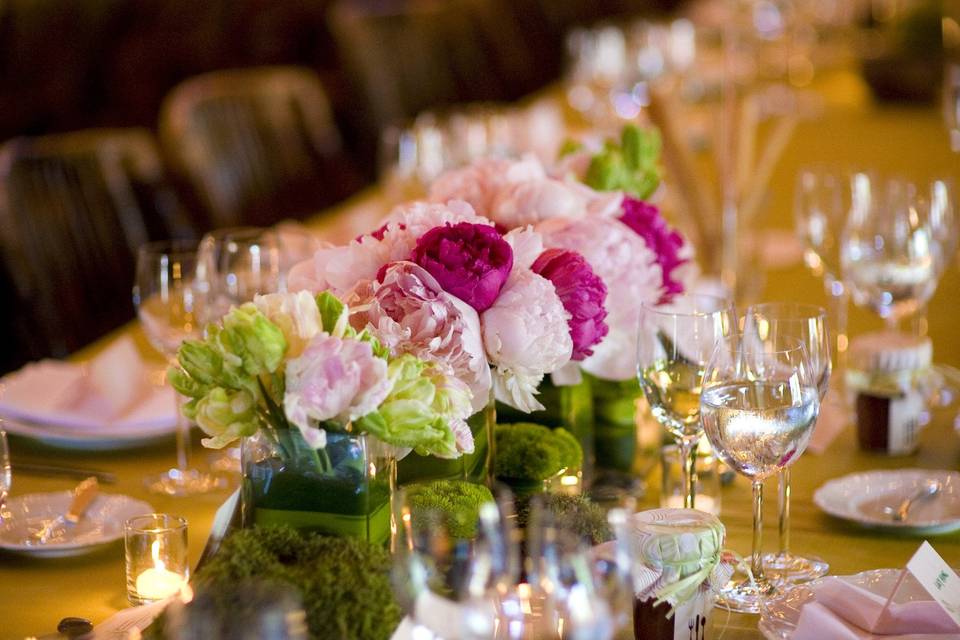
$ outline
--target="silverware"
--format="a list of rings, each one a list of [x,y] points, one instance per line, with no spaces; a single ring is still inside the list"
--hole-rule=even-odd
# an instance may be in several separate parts
[[[90,620],[84,618],[74,617],[67,617],[62,619],[58,624],[56,633],[45,634],[41,636],[29,636],[24,640],[49,640],[80,639],[85,637],[92,632],[94,627]]]
[[[90,477],[95,477],[99,483],[106,484],[115,484],[117,480],[116,475],[112,473],[98,470],[35,463],[13,462],[12,469],[15,473],[22,474],[44,476],[53,476],[83,479]]]
[[[42,545],[57,535],[65,528],[75,526],[81,519],[84,513],[93,501],[99,491],[98,480],[94,477],[90,477],[79,484],[74,491],[74,496],[66,513],[55,518],[34,534],[34,540]]]
[[[939,494],[942,489],[942,483],[938,480],[931,480],[926,482],[923,486],[912,495],[903,500],[897,507],[885,506],[882,510],[884,514],[891,516],[894,521],[901,522],[906,520],[910,510],[917,502],[931,498]]]

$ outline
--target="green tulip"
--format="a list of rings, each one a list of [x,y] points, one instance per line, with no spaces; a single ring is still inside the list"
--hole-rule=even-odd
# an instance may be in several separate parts
[[[209,437],[202,441],[205,447],[219,449],[225,447],[241,437],[253,435],[258,429],[260,425],[257,417],[254,399],[246,391],[229,391],[217,386],[205,396],[197,401],[190,411],[199,426]]]

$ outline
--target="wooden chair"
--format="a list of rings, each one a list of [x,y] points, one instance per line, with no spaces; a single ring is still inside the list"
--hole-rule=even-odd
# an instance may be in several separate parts
[[[327,207],[357,190],[363,184],[350,161],[341,151],[340,137],[332,120],[325,92],[313,72],[300,67],[264,67],[211,72],[190,79],[177,86],[166,99],[161,112],[160,131],[163,150],[179,173],[190,183],[208,212],[210,227],[253,225],[264,227],[286,218],[303,218]]]
[[[14,138],[0,147],[0,299],[3,309],[0,366],[5,371],[29,360],[48,356],[63,357],[133,318],[131,291],[137,247],[149,240],[192,234],[192,229],[165,183],[157,149],[150,134],[142,129],[94,130],[32,138]]]

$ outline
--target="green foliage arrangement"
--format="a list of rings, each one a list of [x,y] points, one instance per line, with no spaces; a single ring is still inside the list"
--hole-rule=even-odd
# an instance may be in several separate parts
[[[613,533],[607,521],[606,514],[602,508],[587,497],[582,495],[577,496],[546,493],[537,495],[535,499],[542,500],[545,508],[555,515],[558,523],[562,523],[568,530],[596,545],[613,539]],[[517,500],[517,527],[526,528],[530,514],[530,497]]]
[[[587,185],[599,191],[612,191],[621,190],[642,200],[647,199],[659,186],[661,178],[659,164],[661,141],[659,131],[655,129],[642,129],[635,125],[627,125],[623,128],[620,141],[608,140],[601,151],[593,156],[584,179]]]
[[[439,480],[428,483],[408,485],[405,489],[414,512],[438,512],[443,515],[449,532],[452,536],[462,539],[473,539],[476,535],[480,506],[484,503],[493,501],[492,493],[486,486],[459,480]],[[424,522],[415,517],[414,522]]]
[[[394,598],[390,582],[391,559],[387,550],[353,538],[327,537],[314,534],[301,534],[287,527],[264,527],[237,531],[225,539],[217,553],[194,577],[194,590],[219,597],[216,608],[226,616],[236,616],[235,587],[252,579],[290,586],[300,593],[306,612],[306,619],[311,640],[388,640],[400,622],[402,613]],[[147,637],[162,638],[164,621],[163,615],[151,628]]]
[[[511,424],[498,424],[495,433],[496,446],[495,467],[495,476],[505,479],[537,481],[549,478],[565,468],[578,468],[582,463],[582,450],[575,437],[563,428],[551,429],[542,425],[531,423],[515,423]]]

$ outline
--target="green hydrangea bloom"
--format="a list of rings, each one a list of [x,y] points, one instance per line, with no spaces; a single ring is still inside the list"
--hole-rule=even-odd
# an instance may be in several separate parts
[[[437,514],[444,519],[449,534],[459,539],[472,539],[476,536],[480,505],[494,500],[492,494],[486,486],[458,480],[439,480],[428,483],[408,485],[405,489],[413,514],[414,527],[419,522],[429,527],[432,515]]]

